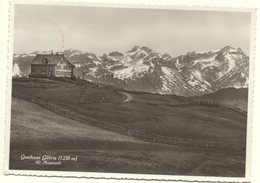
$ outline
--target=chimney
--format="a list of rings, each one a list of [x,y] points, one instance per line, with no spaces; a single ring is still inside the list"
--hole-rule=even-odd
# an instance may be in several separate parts
[[[51,50],[51,55],[53,55],[53,50]]]

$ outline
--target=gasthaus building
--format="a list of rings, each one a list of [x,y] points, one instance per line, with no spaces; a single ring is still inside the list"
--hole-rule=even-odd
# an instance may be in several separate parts
[[[53,53],[49,54],[37,54],[33,59],[31,63],[31,70],[30,77],[70,77],[70,78],[74,77],[74,70],[75,66],[68,61],[66,57],[62,54],[58,53],[53,54]]]

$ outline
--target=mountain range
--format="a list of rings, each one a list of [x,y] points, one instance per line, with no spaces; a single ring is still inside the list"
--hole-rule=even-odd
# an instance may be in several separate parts
[[[248,88],[249,57],[239,48],[235,48],[228,46],[220,49],[200,52],[193,51],[177,57],[173,57],[167,53],[162,54],[155,51],[148,47],[142,46],[135,46],[125,53],[115,51],[99,56],[93,53],[84,52],[77,50],[68,49],[62,52],[67,57],[70,62],[76,66],[75,71],[75,76],[93,82],[101,83],[116,86],[122,89],[128,90],[141,91],[152,93],[167,94],[172,94],[184,96],[193,96],[206,94],[214,92],[224,88]],[[33,58],[38,52],[33,52],[28,54],[14,54],[13,66],[13,76],[27,76],[30,71],[30,63]]]

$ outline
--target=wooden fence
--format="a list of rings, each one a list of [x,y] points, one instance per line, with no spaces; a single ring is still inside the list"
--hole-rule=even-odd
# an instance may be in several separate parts
[[[245,111],[237,107],[236,107],[229,105],[221,104],[215,101],[208,100],[205,100],[201,101],[195,101],[183,102],[185,103],[170,105],[173,106],[177,107],[182,106],[203,106],[216,107],[229,109],[239,113],[245,116],[247,116],[247,111]]]
[[[117,125],[94,119],[88,117],[84,115],[79,114],[56,105],[48,102],[42,99],[36,98],[22,94],[18,92],[13,91],[12,94],[15,97],[23,99],[39,105],[47,109],[56,113],[77,121],[81,122],[110,131],[120,134],[129,136],[134,137],[141,140],[154,143],[167,144],[167,145],[184,146],[193,147],[203,149],[212,149],[218,151],[223,151],[223,150],[231,152],[245,152],[245,146],[230,144],[214,141],[208,141],[192,139],[181,138],[165,136],[162,136],[142,131],[138,131],[130,128],[124,127]]]

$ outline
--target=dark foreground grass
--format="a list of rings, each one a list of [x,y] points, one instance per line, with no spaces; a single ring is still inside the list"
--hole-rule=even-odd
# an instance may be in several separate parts
[[[15,150],[11,151],[10,169],[33,170],[47,170],[70,171],[95,172],[126,173],[149,174],[180,175],[207,176],[243,177],[244,177],[244,166],[245,162],[240,160],[242,159],[240,155],[235,155],[199,152],[190,152],[179,149],[180,150],[162,150],[152,151],[148,148],[145,150],[133,150],[85,149],[74,149],[68,148],[59,150],[55,149],[47,150]],[[36,165],[34,160],[20,160],[21,154],[39,156],[47,155],[56,156],[62,155],[74,157],[77,156],[77,161],[64,161],[59,165]]]
[[[121,135],[101,129],[60,116],[32,103],[14,97],[12,101],[11,137],[10,156],[10,169],[49,170],[76,171],[102,172],[125,173],[165,174],[178,175],[194,175],[240,177],[244,177],[245,167],[245,154],[241,153],[236,153],[209,151],[203,151],[199,149],[179,147],[149,143],[130,137]],[[66,156],[77,157],[77,161],[64,161],[59,165],[49,165],[37,164],[32,160],[21,160],[21,154],[27,155],[40,156],[46,155],[57,156],[61,155]]]

